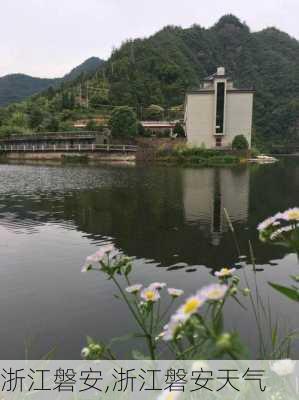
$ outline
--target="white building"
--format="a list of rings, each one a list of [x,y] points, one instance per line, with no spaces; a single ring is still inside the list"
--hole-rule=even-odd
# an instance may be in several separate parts
[[[216,73],[206,78],[201,86],[199,90],[191,91],[186,94],[185,107],[185,120],[186,132],[188,143],[192,146],[203,146],[207,148],[224,147],[230,147],[235,136],[241,134],[245,136],[250,146],[251,142],[252,118],[253,99],[254,91],[249,89],[239,89],[235,88],[231,79],[226,75],[224,67],[218,67]]]

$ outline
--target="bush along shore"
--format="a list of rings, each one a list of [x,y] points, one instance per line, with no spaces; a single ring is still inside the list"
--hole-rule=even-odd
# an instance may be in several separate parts
[[[206,166],[230,166],[237,165],[241,163],[246,163],[249,157],[249,152],[246,150],[221,150],[207,149],[195,147],[181,146],[177,147],[168,148],[164,147],[159,149],[156,154],[156,160],[160,162],[172,164],[179,164],[189,166],[189,165]]]

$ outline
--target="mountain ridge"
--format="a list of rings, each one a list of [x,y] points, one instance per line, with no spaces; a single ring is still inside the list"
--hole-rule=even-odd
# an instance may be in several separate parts
[[[26,98],[43,91],[51,87],[56,87],[63,82],[73,80],[79,77],[82,72],[88,74],[93,72],[102,66],[105,61],[97,57],[90,57],[62,77],[50,78],[41,78],[22,73],[18,73],[8,74],[0,77],[0,107],[8,105],[15,102],[21,101]]]

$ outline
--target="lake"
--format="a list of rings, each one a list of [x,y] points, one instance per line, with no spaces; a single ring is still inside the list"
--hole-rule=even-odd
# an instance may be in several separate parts
[[[78,165],[26,165],[0,164],[0,309],[2,322],[0,332],[1,359],[39,358],[55,348],[55,359],[78,359],[86,336],[108,339],[130,333],[134,325],[126,310],[114,296],[115,290],[111,282],[99,273],[81,274],[81,268],[86,256],[94,252],[101,244],[111,242],[122,252],[134,258],[134,281],[147,284],[156,281],[167,282],[170,286],[184,289],[186,294],[194,292],[209,282],[215,281],[212,272],[225,266],[238,268],[238,275],[243,279],[245,273],[251,285],[256,279],[248,255],[249,239],[252,243],[257,263],[257,280],[259,292],[266,307],[271,306],[271,321],[263,321],[265,337],[269,336],[270,326],[278,320],[282,331],[298,327],[298,306],[268,287],[268,281],[290,284],[289,274],[299,274],[299,267],[295,254],[288,254],[286,248],[260,243],[256,227],[264,218],[290,207],[299,205],[299,158],[283,158],[275,165],[257,165],[229,168],[182,168],[145,165],[86,166]],[[238,329],[254,354],[258,354],[258,337],[256,324],[248,299],[244,297],[245,311],[234,301],[226,307],[227,327]],[[232,219],[238,240],[235,244],[224,214],[224,207]],[[118,348],[123,356],[130,357],[121,343]],[[294,345],[294,354],[299,358],[299,346]]]

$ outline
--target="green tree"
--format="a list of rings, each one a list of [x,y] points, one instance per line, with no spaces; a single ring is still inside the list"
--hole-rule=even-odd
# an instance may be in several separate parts
[[[28,123],[30,128],[32,129],[36,129],[39,127],[43,120],[44,116],[44,114],[41,109],[37,106],[33,104],[32,104],[28,110]]]
[[[103,105],[109,105],[109,101],[107,95],[104,93],[98,93],[94,95],[90,98],[90,105],[93,107],[97,107]]]
[[[98,129],[98,127],[96,123],[93,119],[90,119],[87,124],[86,127],[87,130],[90,131],[97,131]]]
[[[42,124],[40,126],[40,130],[43,131],[55,132],[59,131],[59,122],[58,118],[50,114],[47,114],[43,120]]]
[[[233,140],[232,144],[232,148],[236,150],[245,150],[249,148],[248,142],[244,135],[236,135]]]
[[[148,120],[158,121],[164,118],[164,108],[158,105],[155,105],[153,104],[151,105],[145,109],[144,117]]]
[[[136,113],[130,107],[126,106],[122,106],[120,107],[116,107],[113,111],[109,123],[111,130],[112,136],[126,137],[135,136],[137,132],[137,120]]]
[[[146,135],[145,134],[145,129],[143,125],[139,122],[137,126],[137,130],[139,135],[142,136]]]

